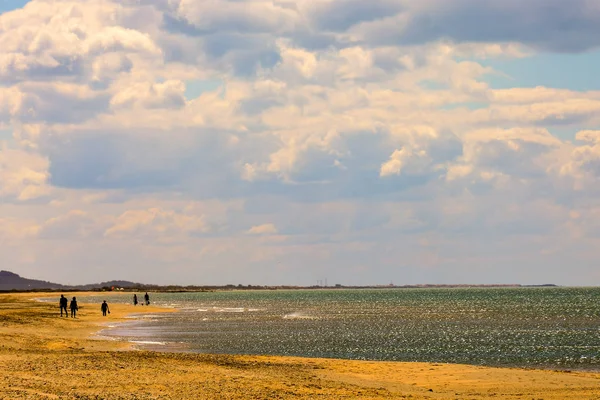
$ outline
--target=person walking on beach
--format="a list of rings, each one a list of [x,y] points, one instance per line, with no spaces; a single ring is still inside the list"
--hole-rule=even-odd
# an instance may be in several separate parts
[[[61,296],[59,302],[61,318],[63,315],[63,309],[64,311],[65,317],[68,317],[69,315],[68,311],[67,310],[68,301],[66,297],[63,297],[65,296],[61,294]]]
[[[134,294],[133,299],[133,303],[135,307],[138,303],[138,301],[137,294]]]
[[[107,300],[104,300],[101,306],[101,309],[103,316],[106,316],[108,311],[108,314],[110,314],[109,306],[108,305],[106,301]]]
[[[146,292],[144,296],[145,301],[146,305],[149,305],[150,303],[149,297],[150,298],[147,292]]]
[[[76,313],[78,309],[77,300],[76,302],[76,297],[73,297],[70,303],[71,316],[72,318],[76,318]]]

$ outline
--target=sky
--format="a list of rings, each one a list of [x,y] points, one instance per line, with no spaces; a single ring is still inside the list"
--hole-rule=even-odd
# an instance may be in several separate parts
[[[313,285],[326,279],[329,284],[358,285],[435,283],[600,285],[600,3],[594,0],[371,0],[76,0],[0,0],[0,268],[31,278],[74,284],[120,279],[159,284]]]

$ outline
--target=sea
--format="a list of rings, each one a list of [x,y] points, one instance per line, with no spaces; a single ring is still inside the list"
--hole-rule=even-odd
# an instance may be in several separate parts
[[[186,293],[150,293],[152,305],[178,309],[173,313],[144,313],[144,306],[136,306],[139,312],[123,323],[108,322],[99,335],[105,338],[129,341],[144,349],[177,352],[296,356],[363,360],[412,361],[569,370],[600,370],[600,288],[521,287],[517,288],[431,288],[276,290],[244,290]],[[131,303],[133,293],[115,295],[111,294],[78,298],[79,302]]]

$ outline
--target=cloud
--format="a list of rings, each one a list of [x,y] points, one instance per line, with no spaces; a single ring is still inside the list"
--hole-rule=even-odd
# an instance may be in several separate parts
[[[111,108],[138,107],[146,110],[151,109],[161,109],[180,108],[185,105],[185,86],[183,82],[175,80],[171,80],[163,83],[148,84],[146,83],[139,83],[119,90],[111,99]]]
[[[113,225],[104,231],[104,237],[113,238],[133,236],[137,237],[154,236],[159,236],[166,239],[183,235],[205,232],[209,229],[202,216],[188,215],[169,210],[163,210],[159,208],[152,208],[144,210],[129,210],[117,217]]]
[[[109,98],[105,93],[92,91],[85,87],[68,84],[56,84],[34,83],[20,86],[21,93],[18,105],[13,111],[12,117],[24,123],[48,122],[53,123],[76,123],[83,122],[107,110]]]
[[[577,140],[586,142],[591,143],[596,143],[600,142],[600,131],[588,130],[584,130],[582,131],[581,131],[576,134],[576,138]]]
[[[277,2],[250,1],[242,2],[223,0],[207,3],[182,0],[178,2],[177,15],[194,25],[199,33],[209,33],[217,31],[231,31],[243,33],[283,33],[293,27],[299,18],[298,13],[293,8],[283,7]]]
[[[600,176],[600,131],[588,130],[582,130],[575,135],[577,140],[583,142],[583,144],[572,149],[569,160],[561,166],[559,174],[564,177],[569,177],[574,179],[574,187],[579,190],[591,191],[594,192],[595,187]]]
[[[274,224],[270,223],[254,226],[248,230],[249,235],[250,234],[257,235],[272,234],[276,234],[278,231]]]
[[[578,52],[596,48],[600,45],[598,38],[599,28],[597,23],[600,18],[600,9],[596,3],[586,0],[578,0],[567,3],[559,0],[535,0],[524,3],[516,0],[482,2],[475,0],[461,0],[449,2],[441,0],[429,0],[417,3],[405,1],[408,10],[402,13],[356,27],[356,35],[368,43],[389,44],[421,44],[442,39],[458,42],[519,42],[540,50],[563,52]]]
[[[199,3],[184,1],[173,2],[171,10],[167,12],[167,27],[173,31],[202,37],[217,36],[221,32],[232,32],[252,35],[268,33],[291,39],[297,44],[311,47],[310,43],[326,42],[340,46],[351,44],[362,44],[372,47],[385,44],[421,44],[442,40],[458,42],[502,43],[511,42],[523,43],[537,49],[566,52],[576,52],[598,47],[598,22],[600,11],[595,3],[585,0],[579,0],[568,4],[559,0],[546,1],[542,0],[531,1],[524,4],[515,0],[484,2],[473,0],[462,0],[451,2],[432,0],[419,2],[378,0],[366,6],[361,1],[326,1],[322,2],[296,1],[284,7],[282,3],[268,3],[257,1],[234,2],[225,0],[210,3]],[[314,34],[312,40],[306,40],[310,31],[321,33],[321,38]],[[330,33],[329,38],[325,39],[324,33]]]
[[[39,230],[39,226],[35,224],[35,222],[13,218],[0,218],[0,242],[5,244],[8,243],[13,243],[30,239],[38,234]]]
[[[379,0],[368,3],[368,4],[359,0],[351,0],[349,1],[330,1],[318,2],[308,5],[310,20],[315,27],[321,30],[343,32],[355,25],[366,22],[375,21],[394,16],[405,9],[401,2],[385,0]]]
[[[90,215],[86,212],[81,210],[70,210],[68,213],[51,218],[47,220],[42,224],[38,233],[38,238],[49,240],[79,239],[90,238],[97,239],[101,237],[101,228],[103,224],[106,225],[107,221],[103,221],[102,217],[97,217]]]
[[[51,188],[48,184],[49,176],[47,159],[36,154],[9,148],[4,144],[0,150],[0,198],[11,201],[27,201],[50,195]]]
[[[380,177],[387,177],[393,175],[409,174],[416,175],[434,173],[445,170],[445,163],[453,161],[463,153],[463,143],[455,135],[450,132],[443,132],[439,133],[431,129],[416,128],[413,132],[401,132],[397,133],[401,141],[406,143],[400,150],[394,150],[389,160],[382,164],[380,170]]]
[[[118,24],[127,22],[128,11],[114,4],[107,4],[97,1],[76,2],[70,1],[47,2],[43,1],[31,1],[26,7],[0,15],[0,48],[4,49],[0,57],[0,76],[3,82],[44,81],[80,81],[89,78],[91,66],[99,67],[99,63],[93,63],[96,57],[105,58],[110,53],[134,54],[143,57],[161,57],[161,51],[154,43],[147,33]],[[114,14],[118,9],[120,14]]]

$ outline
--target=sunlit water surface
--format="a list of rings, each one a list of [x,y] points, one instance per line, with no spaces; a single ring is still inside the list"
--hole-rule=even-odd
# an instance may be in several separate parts
[[[152,304],[181,309],[176,313],[146,315],[124,324],[114,324],[101,335],[132,341],[153,349],[210,353],[251,354],[343,358],[347,359],[446,362],[498,366],[522,366],[563,369],[600,369],[600,288],[503,288],[499,289],[403,289],[335,290],[243,291],[196,293],[152,293]],[[110,302],[130,302],[131,294],[109,297]],[[100,302],[104,297],[95,296],[79,299],[83,302]],[[144,307],[138,306],[141,313]]]

